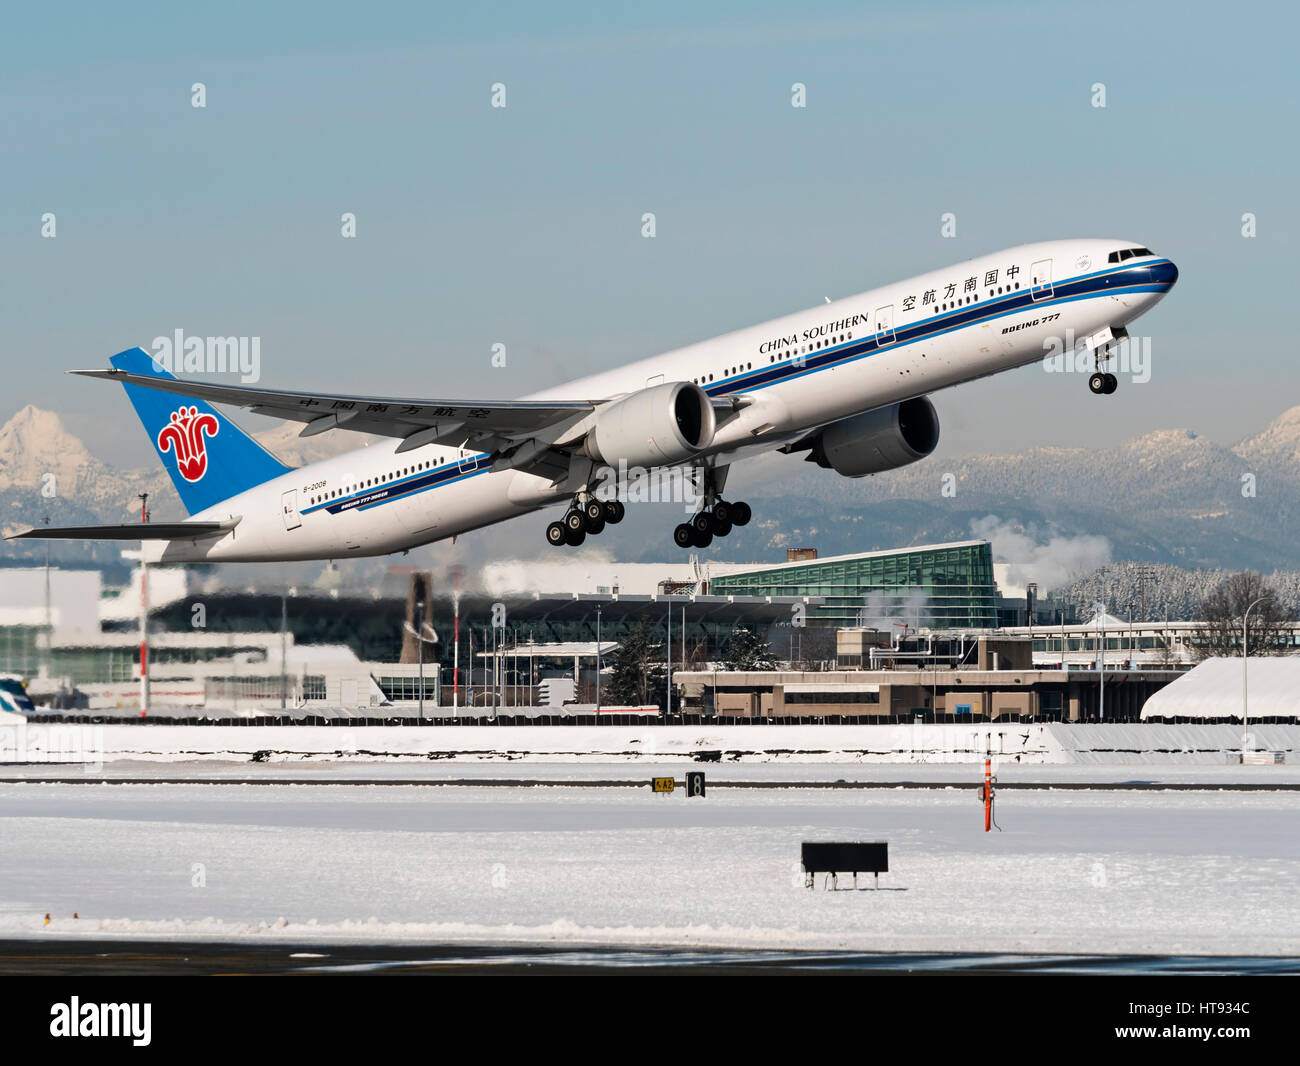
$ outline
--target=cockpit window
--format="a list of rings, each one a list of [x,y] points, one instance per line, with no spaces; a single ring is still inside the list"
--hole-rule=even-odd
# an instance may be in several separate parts
[[[1148,249],[1141,247],[1137,247],[1114,251],[1108,254],[1108,262],[1115,263],[1136,257],[1151,256],[1155,254]]]

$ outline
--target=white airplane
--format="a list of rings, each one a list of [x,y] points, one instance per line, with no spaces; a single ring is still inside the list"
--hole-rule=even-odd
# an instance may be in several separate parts
[[[1099,395],[1115,391],[1117,378],[1105,369],[1128,324],[1154,306],[1178,279],[1174,263],[1131,241],[1087,239],[1022,245],[607,371],[512,402],[305,393],[178,380],[139,347],[111,357],[112,369],[72,372],[122,383],[192,518],[183,522],[33,529],[17,537],[144,541],[149,562],[333,560],[403,551],[568,501],[567,513],[545,531],[550,544],[575,546],[625,517],[624,503],[611,490],[618,472],[685,469],[701,491],[702,509],[673,532],[679,547],[703,547],[751,519],[750,506],[721,498],[730,465],[767,451],[807,452],[807,459],[847,477],[861,477],[914,463],[936,449],[940,426],[929,393],[1042,360],[1049,345],[1073,337],[1096,358],[1088,387]],[[225,404],[304,423],[303,437],[342,427],[392,439],[296,469],[283,465],[209,403]]]

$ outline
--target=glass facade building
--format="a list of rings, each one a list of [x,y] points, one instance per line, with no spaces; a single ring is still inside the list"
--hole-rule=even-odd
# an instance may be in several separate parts
[[[808,625],[838,627],[863,626],[884,629],[899,625],[945,629],[994,628],[998,623],[998,594],[994,579],[990,544],[986,541],[970,541],[793,562],[732,572],[711,578],[708,591],[711,595],[780,596],[820,596],[824,602],[807,608]]]

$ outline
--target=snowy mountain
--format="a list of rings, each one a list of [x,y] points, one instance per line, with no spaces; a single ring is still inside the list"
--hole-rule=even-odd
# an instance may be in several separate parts
[[[755,502],[755,521],[701,553],[703,557],[739,561],[784,559],[784,547],[814,545],[825,555],[978,537],[994,540],[995,554],[1014,564],[1029,544],[1039,565],[1054,563],[1053,581],[1086,573],[1104,560],[1167,563],[1180,566],[1271,571],[1300,569],[1300,408],[1295,406],[1257,434],[1229,448],[1184,429],[1162,429],[1095,449],[1042,446],[1011,454],[955,459],[942,453],[900,470],[860,480],[843,479],[792,456],[770,456],[737,471],[727,495]],[[47,513],[52,524],[126,521],[138,516],[137,493],[149,491],[151,511],[160,519],[184,514],[168,479],[156,463],[140,470],[113,470],[100,460],[50,412],[27,406],[0,428],[0,499],[6,531],[39,523]],[[678,505],[647,505],[643,520],[626,522],[601,546],[630,562],[677,558],[667,533],[683,514]],[[255,435],[287,464],[298,465],[356,446],[369,438],[341,431],[302,440],[291,423]],[[503,551],[513,555],[548,552],[539,532],[550,515],[525,518],[504,541],[490,529],[463,539],[467,561]],[[54,546],[51,558],[81,561],[118,559],[119,545],[91,549],[72,543]],[[25,542],[5,545],[2,562],[44,559],[44,546]],[[1110,547],[1098,558],[1098,541]]]
[[[1300,567],[1300,406],[1285,412],[1261,433],[1228,448],[1185,429],[1156,430],[1134,439],[1096,448],[1034,447],[1020,453],[953,459],[942,452],[907,468],[854,482],[782,456],[744,491],[751,499],[763,501],[747,534],[749,552],[765,558],[786,544],[815,544],[825,553],[967,538],[989,521],[1047,541],[1054,535],[1106,537],[1114,559],[1268,571]],[[727,541],[728,558],[749,557],[737,552],[735,536]]]
[[[186,514],[167,474],[157,461],[142,469],[112,469],[92,453],[82,441],[68,430],[58,414],[28,405],[0,428],[0,529],[4,534],[39,525],[47,515],[51,526],[139,521],[141,493],[148,492],[151,519],[180,519]],[[299,426],[285,423],[255,435],[261,444],[291,466],[318,460],[368,441],[366,436],[344,432],[303,439],[297,437]],[[55,562],[119,566],[122,544],[85,545],[81,542],[50,542],[50,558]],[[5,542],[0,566],[44,561],[46,546],[40,542]]]

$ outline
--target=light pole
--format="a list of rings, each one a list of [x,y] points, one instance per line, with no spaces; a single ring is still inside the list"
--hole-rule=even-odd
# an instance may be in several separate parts
[[[45,548],[45,560],[44,583],[45,605],[44,615],[45,629],[45,653],[41,660],[47,676],[52,676],[52,619],[51,596],[50,567],[50,542],[46,539]],[[50,517],[47,513],[43,518],[43,522],[48,528],[50,521]]]
[[[281,601],[280,641],[281,663],[280,696],[280,708],[283,714],[286,710],[287,696],[287,599],[290,590],[282,586]]]
[[[1105,613],[1106,609],[1104,603],[1098,601],[1092,605],[1099,623],[1099,657],[1098,661],[1099,669],[1099,721],[1104,720],[1104,681],[1105,627]]]
[[[672,635],[671,631],[672,617],[672,607],[671,594],[668,594],[667,627],[666,651],[667,657],[666,666],[667,674],[665,713],[669,717],[672,712]]]
[[[1248,662],[1248,635],[1247,624],[1250,611],[1268,596],[1264,595],[1257,598],[1249,604],[1243,616],[1243,703],[1242,726],[1243,730],[1242,739],[1241,761],[1244,765],[1246,747],[1248,735],[1247,725],[1248,721],[1247,684]]]
[[[423,637],[424,607],[423,596],[417,596],[415,608],[418,664],[418,716],[422,724],[424,714],[424,682]]]

